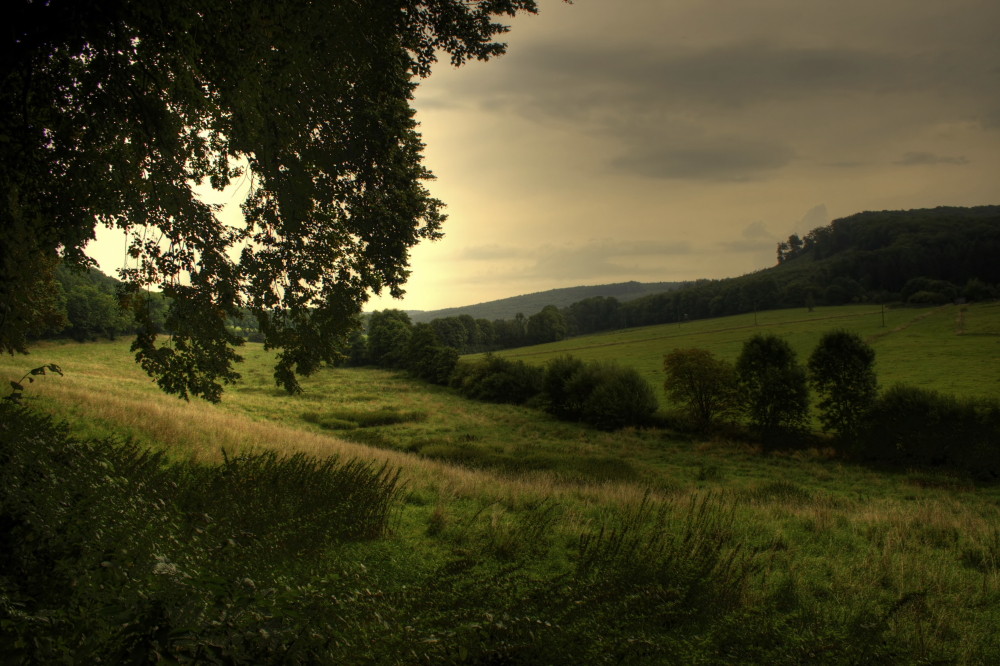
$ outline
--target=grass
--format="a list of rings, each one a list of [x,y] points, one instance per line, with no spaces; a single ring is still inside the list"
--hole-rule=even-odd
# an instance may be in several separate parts
[[[221,405],[187,403],[162,395],[130,360],[126,342],[39,344],[29,358],[2,358],[0,371],[13,379],[35,364],[59,363],[66,377],[45,377],[28,387],[27,402],[70,421],[85,436],[113,435],[164,450],[171,459],[221,462],[221,451],[267,450],[368,460],[400,470],[405,496],[388,538],[359,548],[357,557],[379,563],[378,575],[431,570],[450,553],[488,563],[523,562],[536,582],[566,571],[571,553],[603,558],[602,577],[622,568],[620,553],[641,543],[668,555],[686,542],[657,541],[650,526],[662,519],[674,536],[705,507],[695,552],[711,553],[720,576],[732,582],[735,597],[704,590],[690,593],[732,604],[732,626],[713,624],[713,642],[740,644],[740,660],[787,663],[851,661],[843,646],[895,645],[895,661],[987,663],[1000,657],[1000,490],[945,471],[884,472],[848,464],[824,449],[771,453],[727,439],[695,439],[660,428],[601,433],[520,407],[475,403],[395,373],[373,370],[326,369],[302,382],[306,393],[289,397],[272,386],[269,355],[258,344],[245,347],[241,382],[228,390]],[[836,326],[859,331],[876,346],[882,384],[901,381],[972,396],[993,393],[1000,340],[1000,305],[976,305],[889,312],[883,329],[880,311],[859,307],[759,313],[756,328],[750,316],[632,330],[506,353],[535,363],[568,351],[583,358],[613,358],[643,370],[658,387],[662,355],[675,347],[701,346],[734,358],[744,337],[763,329],[786,336],[804,359],[821,333]],[[676,606],[665,581],[651,613]],[[598,552],[579,547],[579,537],[605,539]],[[656,581],[666,560],[650,560],[645,575]],[[466,613],[492,603],[472,593]],[[642,596],[632,582],[616,577],[618,588]],[[695,576],[688,569],[662,569],[662,576]],[[663,628],[677,625],[677,616],[665,615]]]
[[[858,333],[875,348],[878,377],[883,385],[902,383],[964,396],[992,396],[1000,393],[1000,302],[924,308],[902,308],[882,310],[879,306],[861,305],[815,308],[813,312],[801,309],[771,311],[675,324],[645,327],[569,339],[560,342],[498,352],[503,356],[538,364],[567,353],[584,359],[611,360],[636,368],[655,386],[661,386],[663,356],[676,348],[698,347],[707,349],[724,359],[735,360],[745,339],[758,332],[776,334],[787,340],[804,363],[824,333],[835,328]]]

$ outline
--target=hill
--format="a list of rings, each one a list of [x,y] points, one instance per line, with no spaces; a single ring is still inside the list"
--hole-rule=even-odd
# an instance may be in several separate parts
[[[930,305],[966,300],[987,300],[998,297],[1000,269],[1000,205],[967,208],[945,207],[904,211],[865,212],[836,220],[800,238],[794,235],[778,246],[778,265],[739,277],[719,280],[701,280],[685,288],[635,299],[622,306],[619,316],[629,326],[659,324],[785,308],[856,303]]]
[[[877,305],[818,306],[811,312],[803,308],[768,311],[674,324],[651,326],[582,336],[555,342],[497,352],[501,356],[538,365],[567,354],[586,360],[611,361],[638,369],[654,387],[663,384],[663,356],[675,349],[698,347],[709,350],[723,359],[735,361],[745,340],[756,333],[775,334],[787,340],[802,361],[807,358],[825,332],[836,329],[846,330],[859,334],[876,350],[878,378],[884,387],[899,383],[967,397],[988,397],[1000,394],[1000,375],[994,366],[1000,336],[1000,302],[963,305],[888,308],[884,310]]]
[[[548,305],[564,308],[583,300],[596,297],[612,297],[622,302],[628,301],[652,294],[667,292],[682,287],[689,283],[681,282],[667,282],[645,283],[632,281],[621,283],[553,289],[471,305],[430,311],[407,311],[414,322],[429,322],[435,319],[455,316],[468,315],[476,319],[512,319],[519,313],[530,316]]]

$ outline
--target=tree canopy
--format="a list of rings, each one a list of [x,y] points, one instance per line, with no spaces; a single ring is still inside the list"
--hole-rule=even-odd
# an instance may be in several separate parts
[[[867,412],[875,402],[878,395],[878,385],[875,370],[875,350],[855,333],[842,330],[836,330],[825,333],[808,360],[810,382],[821,398],[818,404],[821,411],[820,417],[824,430],[836,432],[839,437],[850,437],[856,435]]]
[[[129,265],[122,273],[141,325],[134,347],[139,361],[166,391],[218,400],[224,383],[234,380],[239,338],[225,329],[226,319],[245,308],[254,314],[269,347],[281,348],[274,376],[287,390],[298,390],[296,373],[307,374],[332,358],[370,292],[401,295],[411,246],[440,235],[442,204],[423,187],[431,175],[422,165],[422,146],[410,105],[417,78],[427,76],[440,53],[454,64],[497,56],[506,47],[496,39],[508,29],[495,18],[537,9],[534,0],[291,0],[287,2],[198,0],[140,2],[131,0],[15,0],[6,7],[3,48],[0,57],[0,351],[25,352],[26,335],[47,325],[55,261],[90,266],[85,249],[100,224],[127,232]],[[227,225],[195,191],[200,184],[220,190],[237,181],[248,189],[240,225]],[[170,299],[169,342],[163,344],[143,311],[143,290],[160,290]]]
[[[757,334],[745,340],[736,364],[736,368],[744,409],[752,427],[764,439],[770,441],[775,437],[804,427],[808,415],[809,396],[805,369],[799,364],[795,352],[787,341],[772,334],[765,335]]]

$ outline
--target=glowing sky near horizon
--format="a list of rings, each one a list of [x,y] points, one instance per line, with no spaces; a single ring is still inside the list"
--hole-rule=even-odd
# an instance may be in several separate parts
[[[736,276],[774,264],[776,242],[858,211],[1000,204],[1000,4],[994,0],[843,0],[834,3],[791,0],[578,0],[571,6],[557,0],[540,0],[540,15],[518,17],[507,37],[510,52],[497,60],[454,68],[442,62],[420,86],[414,103],[426,147],[425,162],[438,178],[427,187],[448,205],[444,239],[414,249],[405,299],[374,299],[367,308],[439,309],[561,287],[629,281],[667,281]]]

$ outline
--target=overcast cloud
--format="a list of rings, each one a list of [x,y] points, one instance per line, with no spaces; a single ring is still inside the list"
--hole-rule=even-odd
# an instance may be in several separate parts
[[[773,265],[778,241],[859,211],[1000,203],[1000,3],[995,0],[839,0],[833,3],[787,0],[576,0],[572,6],[558,0],[540,0],[540,15],[518,17],[509,36],[509,54],[499,59],[455,69],[443,63],[417,89],[415,105],[426,145],[426,164],[438,177],[427,186],[449,206],[444,240],[415,248],[406,300],[377,299],[371,306],[437,309],[559,287],[633,280],[666,281],[734,276]]]

